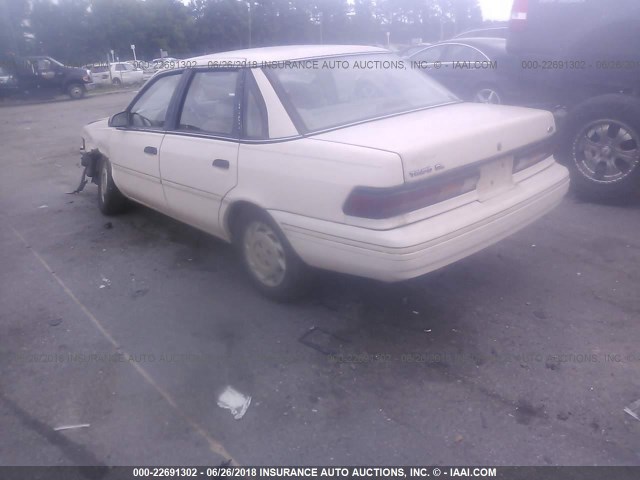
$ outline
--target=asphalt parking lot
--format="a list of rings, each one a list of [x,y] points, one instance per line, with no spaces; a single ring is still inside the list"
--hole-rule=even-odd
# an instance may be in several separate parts
[[[79,183],[80,128],[84,123],[122,110],[133,96],[131,92],[63,102],[0,108],[0,259],[0,464],[57,465],[216,465],[231,459],[239,465],[439,465],[640,465],[640,422],[622,411],[640,396],[640,202],[616,206],[583,203],[570,194],[557,210],[509,239],[442,270],[405,284],[387,285],[334,274],[322,274],[309,298],[291,305],[271,303],[250,287],[230,246],[143,207],[115,218],[102,217],[96,206],[97,188],[90,184],[80,195],[65,195]],[[238,420],[217,405],[218,396],[227,385],[252,398],[245,415]]]

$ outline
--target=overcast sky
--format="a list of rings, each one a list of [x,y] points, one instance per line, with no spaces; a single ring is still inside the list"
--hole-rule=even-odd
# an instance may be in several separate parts
[[[483,16],[485,20],[508,20],[512,6],[513,0],[480,0],[480,4],[483,12]]]
[[[509,18],[513,0],[479,0],[483,13],[483,18],[486,20],[508,20]],[[189,0],[182,0],[184,4],[189,4]]]

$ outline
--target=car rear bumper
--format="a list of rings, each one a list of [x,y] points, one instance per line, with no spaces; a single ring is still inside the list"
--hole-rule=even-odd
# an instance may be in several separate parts
[[[319,268],[391,282],[404,280],[420,276],[468,256],[514,233],[544,215],[560,203],[569,186],[568,170],[555,162],[548,168],[520,182],[508,191],[484,202],[475,201],[445,213],[411,224],[389,230],[373,230],[314,219],[286,212],[270,211],[296,252],[307,264]]]

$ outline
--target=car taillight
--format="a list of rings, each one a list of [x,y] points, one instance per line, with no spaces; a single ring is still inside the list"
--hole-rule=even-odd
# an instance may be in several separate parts
[[[514,0],[510,20],[509,26],[511,30],[518,31],[524,30],[526,26],[527,22],[529,6],[528,0]]]
[[[553,145],[549,143],[546,143],[542,145],[537,145],[524,150],[514,155],[513,168],[513,173],[516,173],[532,166],[550,157],[553,153]]]
[[[475,190],[481,173],[477,167],[471,167],[439,176],[425,181],[417,182],[389,188],[357,187],[351,192],[343,207],[343,211],[346,215],[371,219],[385,219],[427,207]]]

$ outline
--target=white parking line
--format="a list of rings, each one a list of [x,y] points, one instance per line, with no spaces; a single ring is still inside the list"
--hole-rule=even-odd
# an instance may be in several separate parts
[[[129,362],[148,384],[152,386],[190,427],[206,440],[211,451],[225,459],[225,463],[230,460],[229,465],[235,466],[239,465],[220,442],[211,437],[205,429],[201,425],[182,410],[172,396],[158,384],[155,380],[139,363],[133,362]],[[52,276],[71,300],[76,304],[114,348],[117,352],[127,357],[131,357],[118,343],[113,336],[100,322],[96,317],[76,296],[71,290],[40,255],[12,225],[8,226],[23,244]]]

